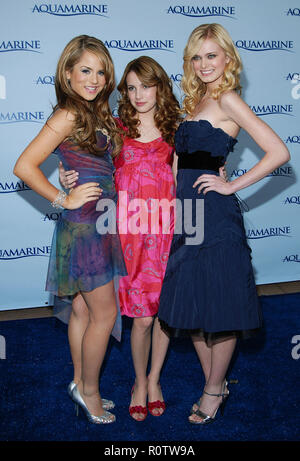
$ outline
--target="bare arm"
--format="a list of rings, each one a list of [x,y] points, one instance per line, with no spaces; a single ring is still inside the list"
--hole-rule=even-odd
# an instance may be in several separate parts
[[[17,161],[14,170],[14,174],[20,178],[31,188],[36,192],[51,202],[56,198],[59,191],[54,185],[50,183],[41,170],[40,166],[60,143],[71,134],[73,126],[73,118],[70,114],[63,110],[58,110],[51,118],[29,145],[26,148]],[[88,201],[95,200],[98,196],[98,189],[95,183],[87,183],[82,186],[80,186],[81,190],[75,194],[69,195],[63,203],[63,207],[73,209],[81,206]]]
[[[283,142],[275,132],[264,121],[257,117],[244,101],[235,93],[230,93],[221,99],[221,107],[227,115],[249,134],[258,145],[265,153],[264,157],[251,169],[245,174],[232,182],[233,193],[252,184],[263,178],[290,159],[290,155],[288,150]]]
[[[256,116],[244,101],[233,91],[222,96],[220,103],[221,108],[228,118],[234,121],[237,125],[245,130],[265,153],[262,159],[244,175],[226,184],[222,183],[222,178],[206,178],[204,174],[196,181],[195,186],[202,183],[199,189],[203,189],[203,178],[205,181],[205,192],[211,190],[215,190],[220,193],[227,195],[238,191],[255,183],[269,174],[290,159],[290,155],[288,150],[285,145],[279,137],[266,123]]]
[[[177,169],[178,161],[178,157],[175,152],[174,155],[174,157],[172,166],[172,170],[175,184],[176,187],[177,184]]]

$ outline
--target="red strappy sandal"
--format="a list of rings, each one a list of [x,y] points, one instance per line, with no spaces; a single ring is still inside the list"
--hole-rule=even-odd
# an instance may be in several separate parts
[[[150,413],[154,416],[162,416],[166,408],[166,405],[164,401],[157,400],[157,401],[152,402],[148,402],[148,409]],[[161,409],[163,410],[162,413],[157,414],[152,412],[154,411],[152,410],[158,410],[156,409]]]
[[[136,421],[144,421],[147,415],[148,411],[146,406],[142,407],[144,406],[137,405],[139,406],[129,406],[129,413],[132,418]],[[132,415],[138,413],[143,415],[143,418],[141,419],[137,419],[133,417],[134,416]],[[131,392],[131,397],[135,389],[133,388],[136,386],[133,386]]]

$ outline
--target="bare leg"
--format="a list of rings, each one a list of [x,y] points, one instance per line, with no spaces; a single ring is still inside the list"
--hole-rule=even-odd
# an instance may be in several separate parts
[[[207,382],[209,378],[211,369],[212,353],[212,348],[208,346],[207,345],[204,339],[198,336],[192,336],[192,341],[201,364],[202,368],[205,378],[205,382]]]
[[[112,281],[107,284],[97,288],[89,292],[81,292],[89,310],[89,321],[83,338],[82,347],[82,371],[81,380],[78,385],[78,389],[88,408],[91,413],[96,416],[100,416],[104,414],[101,398],[99,392],[99,375],[106,351],[110,335],[116,319],[117,309],[115,301],[114,288]]]
[[[146,374],[149,356],[151,340],[151,333],[153,318],[151,317],[146,317],[142,318],[134,318],[131,334],[131,349],[134,368],[136,376],[134,390],[131,401],[130,406],[146,406],[147,390],[147,378]],[[137,420],[143,420],[145,416],[141,413],[133,413],[133,418]]]
[[[212,356],[212,348],[207,345],[205,340],[201,337],[197,336],[192,336],[193,345],[194,345],[197,354],[205,377],[205,384],[208,380],[210,375]],[[194,411],[198,410],[198,406],[196,402],[191,409]]]
[[[73,381],[77,384],[80,380],[81,376],[82,344],[83,337],[89,321],[89,313],[88,308],[81,294],[79,292],[74,298],[72,304],[72,310],[69,322],[68,329],[68,335],[71,354],[74,370],[74,376]]]
[[[205,391],[212,394],[218,394],[222,392],[225,378],[236,344],[236,337],[230,337],[221,342],[213,344],[211,350],[211,370],[205,386]],[[223,398],[210,396],[204,393],[202,396],[201,401],[200,410],[204,413],[212,417],[213,417]],[[193,421],[201,421],[202,417],[193,414],[188,418]]]
[[[160,385],[159,384],[161,370],[165,359],[170,340],[166,333],[162,330],[159,321],[157,317],[154,322],[152,337],[152,347],[151,368],[150,372],[148,376],[148,390],[149,402],[153,402],[158,400],[163,401],[163,398]],[[153,410],[154,414],[158,415],[162,414],[164,410],[162,408],[158,408]]]

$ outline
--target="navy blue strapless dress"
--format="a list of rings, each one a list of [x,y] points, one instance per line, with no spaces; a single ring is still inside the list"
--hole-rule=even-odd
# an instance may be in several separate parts
[[[176,193],[179,209],[176,214],[177,225],[181,214],[180,227],[175,230],[161,293],[158,315],[162,328],[168,333],[175,336],[187,333],[202,334],[208,340],[233,334],[239,336],[246,337],[262,326],[262,317],[251,262],[251,250],[247,243],[243,220],[238,199],[234,194],[227,196],[211,191],[204,195],[198,192],[198,187],[192,187],[196,179],[203,173],[218,175],[219,167],[224,165],[227,157],[237,141],[219,128],[215,128],[206,120],[182,122],[175,135],[175,145],[178,158],[177,188]],[[186,224],[190,222],[197,227],[194,241]],[[203,199],[204,212],[200,223],[201,214],[197,205],[199,199]],[[204,239],[199,239],[201,225],[204,231]]]

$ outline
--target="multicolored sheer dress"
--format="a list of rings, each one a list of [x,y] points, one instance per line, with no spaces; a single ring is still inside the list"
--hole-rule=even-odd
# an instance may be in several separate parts
[[[76,186],[89,182],[97,182],[103,191],[100,200],[89,202],[77,209],[73,210],[64,209],[54,231],[46,285],[46,290],[61,298],[69,298],[81,291],[90,291],[109,282],[117,276],[123,276],[127,274],[119,237],[116,226],[111,225],[111,231],[103,234],[98,232],[105,228],[104,216],[111,222],[116,216],[117,194],[114,185],[113,175],[115,169],[113,165],[111,154],[112,147],[110,143],[102,156],[97,156],[83,150],[70,139],[57,146],[56,152],[63,164],[65,170],[75,170],[80,174]],[[102,132],[97,131],[98,147],[104,147],[107,143],[107,138]]]

